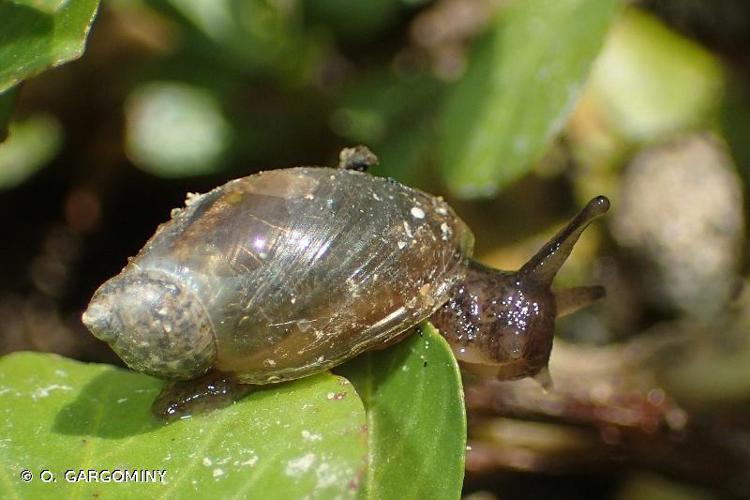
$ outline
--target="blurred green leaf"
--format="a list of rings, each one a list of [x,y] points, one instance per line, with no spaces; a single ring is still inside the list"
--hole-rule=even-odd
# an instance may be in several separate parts
[[[309,33],[304,29],[301,10],[298,2],[270,2],[262,0],[215,0],[210,2],[203,0],[150,0],[150,5],[176,13],[203,36],[204,40],[189,40],[190,49],[199,52],[210,52],[215,58],[244,73],[254,77],[272,76],[294,85],[305,84],[311,77],[311,69],[319,58],[322,40],[314,33]],[[212,48],[205,45],[205,39],[211,42]]]
[[[492,195],[527,171],[531,163],[542,155],[550,141],[563,125],[574,104],[591,65],[601,46],[611,20],[618,10],[619,0],[524,0],[513,2],[498,20],[489,35],[478,43],[464,78],[455,86],[442,113],[440,126],[442,158],[442,173],[447,186],[458,196],[469,198]]]
[[[81,56],[85,47],[86,39],[98,7],[98,0],[79,0],[63,2],[52,0],[32,0],[24,1],[16,0],[12,2],[0,2],[0,18],[4,26],[0,33],[0,93],[22,81],[50,67],[57,66]]]
[[[421,121],[417,121],[410,127],[406,127],[392,138],[378,146],[376,151],[380,164],[371,172],[375,175],[392,177],[409,186],[426,189],[430,187],[429,179],[425,178],[428,174],[428,165],[434,145],[434,129],[432,120],[424,117]]]
[[[85,497],[142,498],[151,496],[188,498],[209,490],[213,496],[241,498],[254,495],[270,498],[338,498],[355,496],[367,455],[365,408],[347,380],[325,373],[253,393],[231,407],[166,425],[151,417],[149,407],[162,385],[162,381],[109,366],[79,363],[53,355],[18,353],[0,358],[0,495],[4,498]],[[165,469],[165,483],[69,483],[64,477],[66,470]],[[46,468],[56,476],[56,483],[43,483],[38,474]],[[19,475],[25,468],[35,474],[32,481],[24,484]]]
[[[459,498],[463,479],[466,441],[466,421],[460,372],[451,350],[447,343],[428,322],[421,326],[421,335],[415,334],[387,350],[367,353],[344,365],[340,371],[353,383],[367,410],[370,457],[368,471],[360,496],[369,499],[422,499]]]
[[[365,143],[373,147],[401,133],[407,127],[413,125],[416,116],[423,114],[425,110],[432,110],[443,88],[439,82],[427,75],[413,75],[409,77],[401,77],[389,71],[384,71],[367,74],[351,82],[340,94],[336,108],[331,117],[330,124],[336,134],[351,141]]]
[[[35,115],[25,120],[13,122],[9,125],[9,132],[7,140],[0,144],[0,190],[11,188],[19,184],[43,167],[57,155],[62,145],[63,139],[63,129],[59,123],[54,117],[47,115]]]
[[[380,165],[372,171],[376,175],[389,176],[416,187],[428,187],[425,177],[427,162],[434,147],[434,103],[440,100],[444,87],[442,83],[425,74],[411,75],[407,77],[396,75],[389,71],[371,73],[352,82],[342,91],[336,107],[330,118],[330,125],[334,132],[351,143],[360,143],[368,145],[380,159]]]
[[[609,124],[630,140],[653,141],[677,131],[689,129],[712,117],[710,112],[717,108],[723,91],[723,72],[719,61],[710,53],[691,40],[676,33],[649,14],[630,8],[614,28],[591,76],[590,90],[598,105],[605,110]]]
[[[10,119],[17,94],[17,88],[13,88],[4,93],[0,93],[0,144],[7,138],[8,132],[8,123]]]
[[[322,25],[331,30],[349,43],[365,41],[372,38],[383,30],[399,21],[399,15],[407,4],[401,0],[304,0],[304,6],[305,14],[315,23]]]
[[[179,82],[150,82],[134,89],[126,104],[126,152],[133,162],[143,170],[162,177],[178,177],[211,173],[219,169],[232,139],[232,129],[224,116],[219,102],[212,93],[199,87]]]

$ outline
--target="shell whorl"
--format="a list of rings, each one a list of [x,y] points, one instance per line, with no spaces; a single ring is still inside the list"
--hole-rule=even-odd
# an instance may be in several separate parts
[[[129,265],[117,276],[108,281],[97,290],[82,318],[85,325],[100,339],[106,341],[128,366],[134,370],[167,379],[190,379],[203,374],[213,366],[216,355],[215,334],[209,316],[196,296],[173,276],[154,270],[143,271],[135,265]]]

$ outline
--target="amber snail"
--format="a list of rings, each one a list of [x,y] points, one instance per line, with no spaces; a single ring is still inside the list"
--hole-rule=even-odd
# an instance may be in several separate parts
[[[363,171],[378,161],[365,147],[342,150],[340,167],[299,167],[268,171],[233,180],[203,195],[189,196],[184,208],[176,210],[118,275],[99,286],[81,319],[95,336],[107,342],[131,369],[166,379],[196,381],[173,400],[158,399],[159,410],[167,416],[181,413],[185,403],[234,393],[237,384],[262,385],[299,378],[333,367],[365,351],[394,343],[409,334],[422,320],[429,319],[447,339],[459,361],[491,368],[498,378],[511,379],[544,373],[551,349],[555,318],[603,297],[602,287],[582,287],[552,292],[549,285],[585,227],[610,207],[607,198],[598,196],[516,273],[491,269],[471,260],[474,238],[469,228],[443,199]]]

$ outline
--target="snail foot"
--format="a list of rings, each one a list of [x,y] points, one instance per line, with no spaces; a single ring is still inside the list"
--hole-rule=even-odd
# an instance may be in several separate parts
[[[228,406],[255,390],[255,386],[241,383],[231,374],[218,371],[211,371],[205,375],[194,380],[180,381],[171,381],[166,384],[152,405],[151,410],[155,416],[168,422],[189,417]]]

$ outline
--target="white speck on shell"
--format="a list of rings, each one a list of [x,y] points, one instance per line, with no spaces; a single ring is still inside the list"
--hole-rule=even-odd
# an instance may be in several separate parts
[[[450,229],[447,223],[443,222],[440,226],[441,231],[442,235],[442,240],[447,241],[450,234]]]
[[[202,194],[194,192],[190,192],[186,193],[185,206],[188,207],[198,201],[202,196]]]
[[[412,207],[411,212],[410,210],[412,216],[417,219],[423,219],[425,216],[425,212],[421,208],[414,206],[416,207]]]

